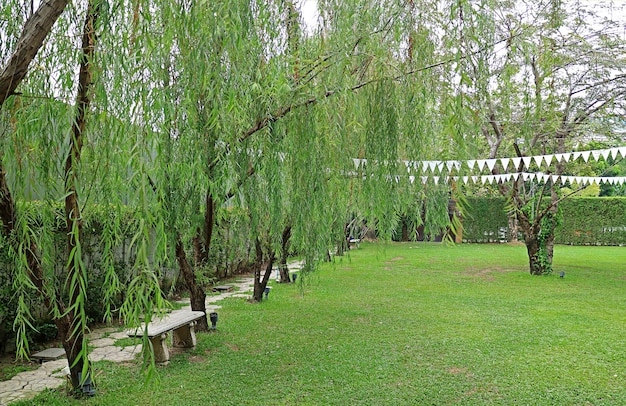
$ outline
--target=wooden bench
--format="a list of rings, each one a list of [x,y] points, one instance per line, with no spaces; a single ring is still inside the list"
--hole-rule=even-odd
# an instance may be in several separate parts
[[[194,328],[197,320],[205,316],[205,313],[201,311],[178,311],[169,314],[163,318],[152,322],[148,326],[147,331],[147,335],[152,345],[156,363],[167,364],[169,360],[169,353],[166,340],[169,332],[172,331],[172,346],[178,348],[194,348],[196,344],[196,338]],[[145,325],[140,328],[127,331],[128,337],[143,337]]]

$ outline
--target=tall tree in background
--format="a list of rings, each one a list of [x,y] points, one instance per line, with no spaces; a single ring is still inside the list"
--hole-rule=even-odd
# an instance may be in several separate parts
[[[582,3],[553,1],[514,3],[486,0],[482,1],[460,1],[451,8],[451,14],[455,16],[452,43],[457,43],[462,54],[467,56],[458,64],[459,88],[466,92],[475,118],[476,131],[481,133],[490,158],[509,155],[521,157],[570,152],[583,135],[611,133],[613,119],[623,114],[626,100],[626,73],[624,61],[624,41],[614,29],[614,24],[590,13]],[[527,247],[531,275],[551,273],[555,228],[558,222],[558,203],[563,197],[559,186],[549,180],[538,184],[526,183],[521,176],[509,184],[498,185],[500,193],[508,198]],[[547,163],[538,163],[537,168],[553,175],[562,175],[566,169],[565,162]],[[504,168],[494,167],[493,174],[499,174]],[[497,44],[477,53],[486,44]],[[523,171],[523,163],[513,170]]]

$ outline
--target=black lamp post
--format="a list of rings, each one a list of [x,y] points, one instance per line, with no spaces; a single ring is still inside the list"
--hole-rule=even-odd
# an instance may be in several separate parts
[[[210,315],[209,315],[212,326],[211,325],[211,330],[214,331],[216,330],[216,326],[218,319],[218,314],[215,312],[211,312]]]

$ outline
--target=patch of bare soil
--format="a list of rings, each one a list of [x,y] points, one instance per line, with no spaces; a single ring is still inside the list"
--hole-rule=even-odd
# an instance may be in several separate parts
[[[223,344],[232,350],[235,351],[239,351],[240,349],[239,347],[233,344],[229,343],[225,343]]]
[[[461,274],[467,276],[472,276],[484,280],[492,281],[495,280],[494,274],[500,273],[517,272],[517,270],[513,269],[498,268],[484,269],[477,269],[471,268],[466,270]]]

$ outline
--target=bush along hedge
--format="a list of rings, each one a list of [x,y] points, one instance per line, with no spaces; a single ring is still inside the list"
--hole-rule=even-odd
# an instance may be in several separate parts
[[[563,200],[559,206],[562,219],[556,230],[555,242],[559,244],[578,245],[626,245],[626,197],[577,197]],[[509,218],[506,212],[506,200],[501,197],[469,197],[467,200],[468,206],[463,219],[463,242],[507,242],[511,240],[511,233],[509,227]]]

